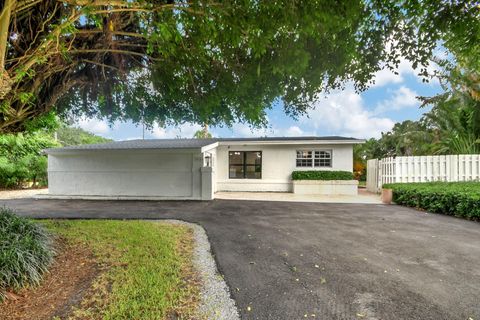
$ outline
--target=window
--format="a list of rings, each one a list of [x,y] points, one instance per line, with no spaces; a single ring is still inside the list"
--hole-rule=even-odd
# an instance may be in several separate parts
[[[229,154],[229,179],[261,179],[262,163],[262,152],[258,151],[230,151]]]
[[[332,167],[332,150],[297,150],[296,165],[298,167]]]
[[[331,155],[331,151],[315,151],[315,155],[314,164],[315,167],[331,167],[331,160],[332,162]]]
[[[296,166],[299,167],[312,167],[312,151],[297,151],[297,161]]]

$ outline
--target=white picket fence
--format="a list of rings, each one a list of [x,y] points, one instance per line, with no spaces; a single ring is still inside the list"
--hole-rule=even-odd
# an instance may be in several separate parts
[[[381,159],[373,159],[367,161],[367,190],[371,192],[379,192],[383,184],[390,183],[424,182],[439,181],[469,181],[480,180],[480,155],[441,155],[437,156],[410,156],[392,157]]]

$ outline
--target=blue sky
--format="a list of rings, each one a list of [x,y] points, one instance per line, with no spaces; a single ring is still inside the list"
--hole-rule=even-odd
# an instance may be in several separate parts
[[[285,115],[281,103],[274,104],[268,112],[269,128],[251,130],[248,125],[236,124],[229,128],[213,127],[209,129],[215,137],[287,136],[326,135],[340,135],[361,138],[379,137],[381,133],[388,131],[393,127],[394,123],[408,119],[417,120],[429,109],[419,108],[420,102],[414,97],[419,96],[431,96],[441,91],[438,82],[423,83],[417,73],[407,61],[402,61],[399,67],[398,76],[387,70],[382,70],[375,75],[376,83],[366,91],[359,94],[355,92],[351,84],[347,84],[344,90],[335,91],[326,96],[322,95],[313,104],[314,109],[310,111],[308,115],[295,120]],[[142,127],[129,123],[116,123],[112,126],[100,119],[81,119],[77,125],[93,133],[116,140],[142,139]],[[145,138],[174,138],[178,137],[191,138],[200,126],[186,123],[178,127],[168,127],[164,128],[157,126],[145,133]]]

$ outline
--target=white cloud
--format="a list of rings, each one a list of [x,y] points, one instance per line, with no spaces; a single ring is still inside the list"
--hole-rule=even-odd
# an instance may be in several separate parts
[[[338,90],[333,92],[324,98],[316,101],[313,106],[314,110],[310,111],[308,117],[302,117],[301,122],[306,126],[315,128],[316,133],[319,131],[326,135],[339,135],[350,136],[358,138],[380,137],[382,132],[386,132],[392,128],[394,124],[393,120],[389,118],[376,116],[366,109],[362,98],[351,86],[347,86],[343,91]]]
[[[251,137],[272,136],[274,133],[272,129],[273,128],[253,128],[248,125],[249,124],[239,123],[234,123],[230,129],[231,132],[234,137]]]
[[[404,82],[406,76],[410,75],[420,78],[417,80],[421,81],[421,77],[418,76],[418,71],[412,67],[412,64],[408,61],[404,59],[401,59],[398,67],[395,72],[385,67],[381,70],[377,72],[374,76],[375,83],[372,86],[372,88],[376,88],[388,85],[389,84],[399,84]]]
[[[142,136],[131,136],[133,137],[128,137],[123,140],[129,141],[132,140],[141,140],[142,138]]]
[[[197,131],[203,128],[197,124],[186,123],[181,125],[173,127],[162,127],[157,124],[151,131],[151,135],[155,138],[163,139],[180,137],[183,138],[192,138]]]
[[[315,132],[306,132],[298,126],[294,125],[286,128],[276,127],[275,125],[264,128],[252,128],[246,124],[237,123],[232,126],[230,130],[233,137],[257,137],[268,136],[270,137],[275,136],[279,137],[300,136],[315,135]]]
[[[397,68],[393,71],[387,68],[383,67],[380,71],[376,72],[373,78],[375,83],[371,85],[371,88],[377,88],[392,84],[400,84],[405,82],[405,78],[409,76],[413,76],[420,83],[424,83],[425,77],[419,75],[420,71],[420,66],[414,69],[411,62],[403,58],[400,58],[400,62]],[[435,63],[432,60],[427,67],[427,73],[431,75],[440,70],[440,67]],[[439,83],[437,78],[430,79],[429,77],[428,82],[429,85],[438,85]]]
[[[80,118],[76,123],[77,126],[85,130],[98,135],[105,135],[110,132],[110,128],[107,121],[98,119]]]
[[[415,107],[419,106],[420,102],[417,98],[418,94],[414,91],[407,87],[403,86],[394,91],[392,97],[381,102],[376,106],[374,113],[377,114],[385,113],[386,111],[399,110],[407,108]]]
[[[285,130],[285,136],[300,136],[304,135],[304,133],[302,129],[301,129],[297,126],[291,126]]]

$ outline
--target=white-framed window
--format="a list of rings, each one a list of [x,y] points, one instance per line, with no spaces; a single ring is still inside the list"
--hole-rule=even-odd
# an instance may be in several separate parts
[[[332,150],[296,150],[296,167],[304,167],[308,168],[323,167],[332,167]]]

